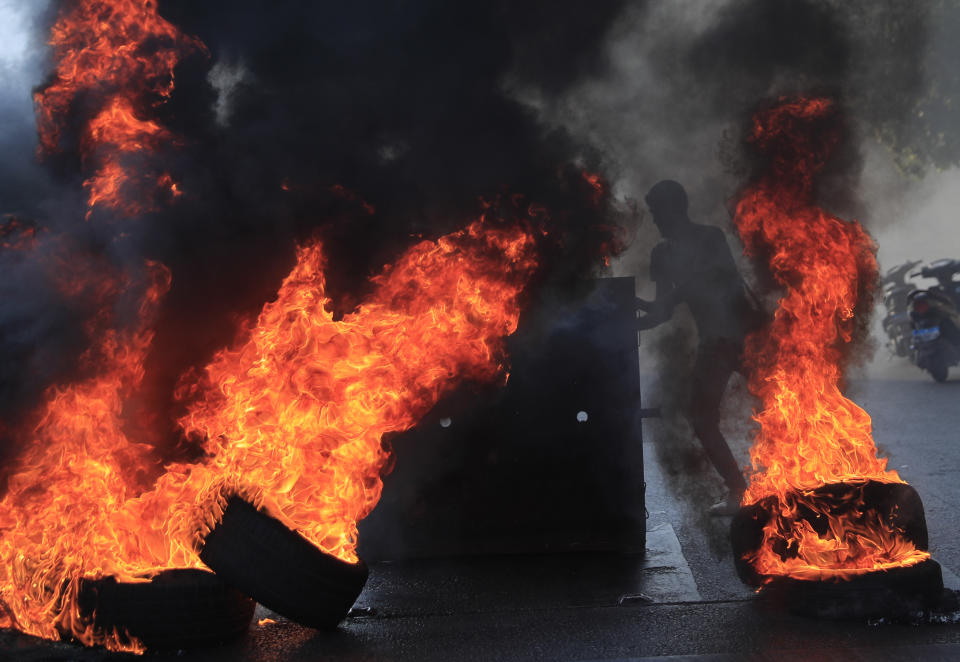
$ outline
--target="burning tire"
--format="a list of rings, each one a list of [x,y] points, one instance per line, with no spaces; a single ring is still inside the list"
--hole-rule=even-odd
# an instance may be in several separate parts
[[[740,510],[730,526],[736,570],[744,584],[764,588],[761,594],[766,601],[802,615],[833,619],[906,618],[922,610],[933,608],[943,597],[944,590],[941,567],[931,558],[909,565],[813,579],[781,575],[761,575],[748,560],[759,550],[764,540],[764,528],[775,519],[778,506],[777,497],[770,497]],[[907,484],[867,481],[862,483],[828,484],[809,492],[822,510],[798,509],[794,516],[806,522],[817,534],[827,535],[830,528],[826,513],[833,517],[857,517],[865,529],[876,527],[897,532],[898,537],[918,550],[928,550],[928,536],[922,503],[916,491]],[[783,543],[772,550],[784,560],[797,556],[800,550]]]
[[[920,550],[928,550],[929,542],[922,501],[914,488],[907,484],[868,481],[861,483],[827,484],[810,492],[823,503],[824,510],[838,516],[848,511],[852,504],[864,504],[860,509],[871,521],[883,524],[887,529],[899,531],[901,537]],[[756,587],[764,586],[770,578],[759,574],[746,558],[760,549],[764,536],[764,529],[777,510],[777,499],[770,497],[740,510],[731,522],[731,539],[736,570],[744,583]],[[826,532],[827,523],[821,512],[801,511],[797,516],[806,520],[816,532]],[[795,550],[785,547],[778,552],[785,559],[796,554]]]
[[[941,599],[944,591],[941,567],[932,558],[912,566],[872,572],[855,576],[843,581],[808,581],[782,577],[775,579],[762,594],[766,600],[799,615],[836,620],[864,620],[873,618],[910,619],[913,615],[936,606]]]
[[[248,630],[256,603],[209,572],[196,569],[176,569],[162,572],[149,582],[135,583],[118,582],[112,577],[95,580],[81,579],[78,602],[81,615],[93,618],[94,628],[107,632],[115,630],[138,640],[149,649],[160,650],[184,649],[219,644],[239,637]]]
[[[362,561],[355,564],[345,562],[325,553],[276,519],[259,511],[245,500],[235,497],[229,501],[221,520],[206,537],[199,557],[222,578],[273,611],[304,625],[320,629],[332,629],[344,618],[365,585],[369,571]]]

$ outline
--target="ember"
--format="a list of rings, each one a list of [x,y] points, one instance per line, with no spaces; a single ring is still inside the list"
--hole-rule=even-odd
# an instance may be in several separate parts
[[[814,203],[814,180],[842,136],[835,102],[824,98],[784,99],[755,115],[749,140],[767,160],[767,170],[745,190],[736,207],[735,223],[749,257],[766,258],[770,274],[785,290],[770,326],[748,338],[745,354],[751,392],[761,400],[756,419],[761,424],[750,452],[754,470],[743,504],[761,506],[765,513],[762,540],[748,552],[748,562],[765,583],[782,576],[808,580],[845,579],[858,574],[918,564],[929,558],[924,541],[909,538],[889,517],[869,516],[877,505],[864,502],[862,489],[840,490],[846,495],[842,507],[822,492],[825,485],[855,486],[867,483],[904,483],[876,452],[869,415],[840,392],[843,356],[855,330],[855,313],[861,300],[868,300],[878,276],[873,243],[860,224],[836,219]]]

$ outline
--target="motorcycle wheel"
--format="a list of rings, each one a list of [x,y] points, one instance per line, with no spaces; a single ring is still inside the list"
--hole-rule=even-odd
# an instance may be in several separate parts
[[[942,383],[946,381],[948,377],[949,367],[941,363],[936,364],[936,365],[928,367],[927,370],[935,381],[939,383]]]

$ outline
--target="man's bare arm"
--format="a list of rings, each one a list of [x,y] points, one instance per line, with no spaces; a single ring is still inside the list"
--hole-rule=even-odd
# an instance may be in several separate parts
[[[637,326],[638,330],[644,330],[652,328],[671,319],[675,303],[675,291],[671,284],[665,281],[657,281],[656,298],[652,301],[636,298],[637,309],[644,311],[646,314],[638,318]]]

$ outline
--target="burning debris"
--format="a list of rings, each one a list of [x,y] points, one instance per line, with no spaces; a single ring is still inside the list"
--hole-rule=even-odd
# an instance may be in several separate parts
[[[755,114],[749,139],[764,159],[764,171],[743,192],[736,207],[735,223],[748,255],[766,262],[770,275],[784,291],[769,327],[749,336],[745,353],[751,391],[761,402],[756,418],[760,426],[750,452],[755,471],[733,530],[738,569],[746,582],[760,586],[791,581],[813,585],[849,582],[862,575],[880,576],[895,582],[894,571],[931,566],[920,498],[878,454],[872,438],[870,416],[841,393],[840,383],[845,355],[857,329],[857,314],[870,299],[877,276],[873,242],[859,224],[835,218],[814,203],[815,179],[841,139],[840,113],[835,102],[826,98],[783,99]],[[938,569],[917,590],[927,599],[938,596],[942,587]]]

